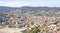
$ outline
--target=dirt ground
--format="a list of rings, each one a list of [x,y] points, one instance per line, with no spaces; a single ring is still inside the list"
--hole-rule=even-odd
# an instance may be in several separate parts
[[[22,31],[26,28],[9,28],[5,27],[7,28],[0,29],[0,33],[23,33],[20,31]]]

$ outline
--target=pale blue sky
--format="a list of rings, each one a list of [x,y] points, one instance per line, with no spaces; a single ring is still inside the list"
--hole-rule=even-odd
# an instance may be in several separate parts
[[[0,6],[4,6],[15,7],[28,6],[42,6],[55,7],[60,7],[60,0],[0,0]]]

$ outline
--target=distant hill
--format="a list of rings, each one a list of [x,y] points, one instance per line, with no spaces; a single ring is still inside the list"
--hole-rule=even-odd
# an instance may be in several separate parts
[[[39,11],[52,11],[50,12],[54,11],[56,11],[54,12],[60,11],[60,7],[33,7],[29,6],[17,7],[12,7],[0,6],[0,12],[6,12],[15,11],[19,10],[21,13],[21,11],[25,12],[29,12],[34,11],[32,12]]]
[[[16,8],[11,7],[1,6],[0,7],[0,12],[5,12],[14,11]]]

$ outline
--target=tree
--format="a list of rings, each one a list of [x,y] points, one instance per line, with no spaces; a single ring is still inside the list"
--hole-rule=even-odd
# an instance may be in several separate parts
[[[30,28],[32,29],[27,32],[29,33],[37,33],[41,31],[36,27],[37,28]]]

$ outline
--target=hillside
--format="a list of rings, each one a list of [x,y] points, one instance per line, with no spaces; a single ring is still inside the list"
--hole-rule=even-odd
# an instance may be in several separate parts
[[[43,7],[33,7],[29,6],[17,7],[12,7],[0,6],[0,12],[3,12],[1,11],[6,12],[19,10],[20,12],[22,11],[26,12],[25,11],[31,12],[32,11],[36,12],[39,11],[51,11],[52,12],[53,11],[58,12],[56,11],[60,11],[60,7],[45,7],[47,6]]]

